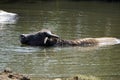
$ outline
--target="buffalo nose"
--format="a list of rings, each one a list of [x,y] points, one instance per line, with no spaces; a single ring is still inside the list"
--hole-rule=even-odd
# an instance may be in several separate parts
[[[26,44],[26,40],[27,42],[26,37],[24,34],[21,34],[20,37],[20,41],[22,44]]]

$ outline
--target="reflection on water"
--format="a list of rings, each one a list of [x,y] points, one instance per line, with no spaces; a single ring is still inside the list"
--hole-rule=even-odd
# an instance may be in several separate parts
[[[120,3],[115,3],[93,2],[39,2],[41,3],[29,4],[21,4],[24,5],[18,4],[6,4],[0,5],[1,9],[20,14],[20,18],[17,24],[11,25],[13,24],[10,24],[0,25],[0,68],[1,70],[6,67],[9,67],[19,72],[32,75],[36,77],[68,77],[77,74],[90,75],[97,76],[103,79],[108,80],[118,80],[120,77],[120,62],[119,56],[120,51],[119,49],[120,45],[108,46],[99,48],[99,47],[82,48],[76,47],[64,47],[48,48],[34,47],[24,46],[22,47],[19,41],[19,35],[23,33],[29,33],[37,31],[42,29],[43,28],[48,28],[65,39],[73,39],[91,37],[98,37],[111,36],[115,37],[120,38],[119,33],[120,27]]]

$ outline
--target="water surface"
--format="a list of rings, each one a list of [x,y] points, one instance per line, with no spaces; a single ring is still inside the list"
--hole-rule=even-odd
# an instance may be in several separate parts
[[[51,30],[65,39],[73,39],[91,37],[103,37],[107,36],[120,38],[120,7],[120,3],[94,2],[67,2],[63,1],[49,2],[43,2],[45,1],[37,3],[31,4],[20,3],[12,4],[0,4],[0,9],[1,9],[19,14],[19,20],[17,24],[10,25],[6,24],[0,24],[0,70],[4,69],[5,67],[9,67],[18,72],[31,75],[35,77],[44,77],[48,78],[59,77],[69,77],[73,75],[79,74],[86,75],[90,75],[98,77],[104,80],[119,80],[120,76],[120,49],[120,45],[116,45],[103,47],[93,47],[89,48],[71,47],[66,47],[62,48],[60,47],[54,48],[50,48],[32,47],[28,46],[22,47],[19,41],[19,35],[23,33],[29,33],[38,31],[42,29],[43,28],[47,28]]]

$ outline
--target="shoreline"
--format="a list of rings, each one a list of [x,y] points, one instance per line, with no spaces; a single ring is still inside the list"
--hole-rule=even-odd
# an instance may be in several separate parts
[[[8,68],[4,69],[4,70],[0,72],[0,80],[101,80],[99,78],[94,76],[80,75],[81,74],[77,75],[73,76],[74,77],[60,78],[47,78],[35,77],[28,75],[26,75],[14,72],[9,68]]]

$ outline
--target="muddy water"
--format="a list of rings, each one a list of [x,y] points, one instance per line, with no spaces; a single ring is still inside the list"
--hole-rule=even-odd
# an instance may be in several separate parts
[[[19,14],[19,21],[15,24],[0,24],[0,70],[4,69],[5,67],[9,67],[20,73],[32,75],[34,77],[44,77],[48,78],[59,77],[69,77],[73,75],[79,74],[86,75],[90,75],[98,77],[104,80],[118,80],[120,77],[120,45],[116,45],[103,47],[92,47],[88,48],[72,47],[68,47],[60,48],[62,47],[51,48],[31,47],[27,46],[23,47],[20,44],[19,39],[19,35],[23,33],[29,33],[33,32],[38,31],[43,28],[47,28],[51,30],[65,39],[73,39],[91,37],[102,37],[107,36],[120,38],[120,3],[95,2],[58,2],[60,1],[52,2],[43,2],[45,1],[37,3],[29,4],[22,3],[10,4],[0,4],[0,9],[12,12]]]

